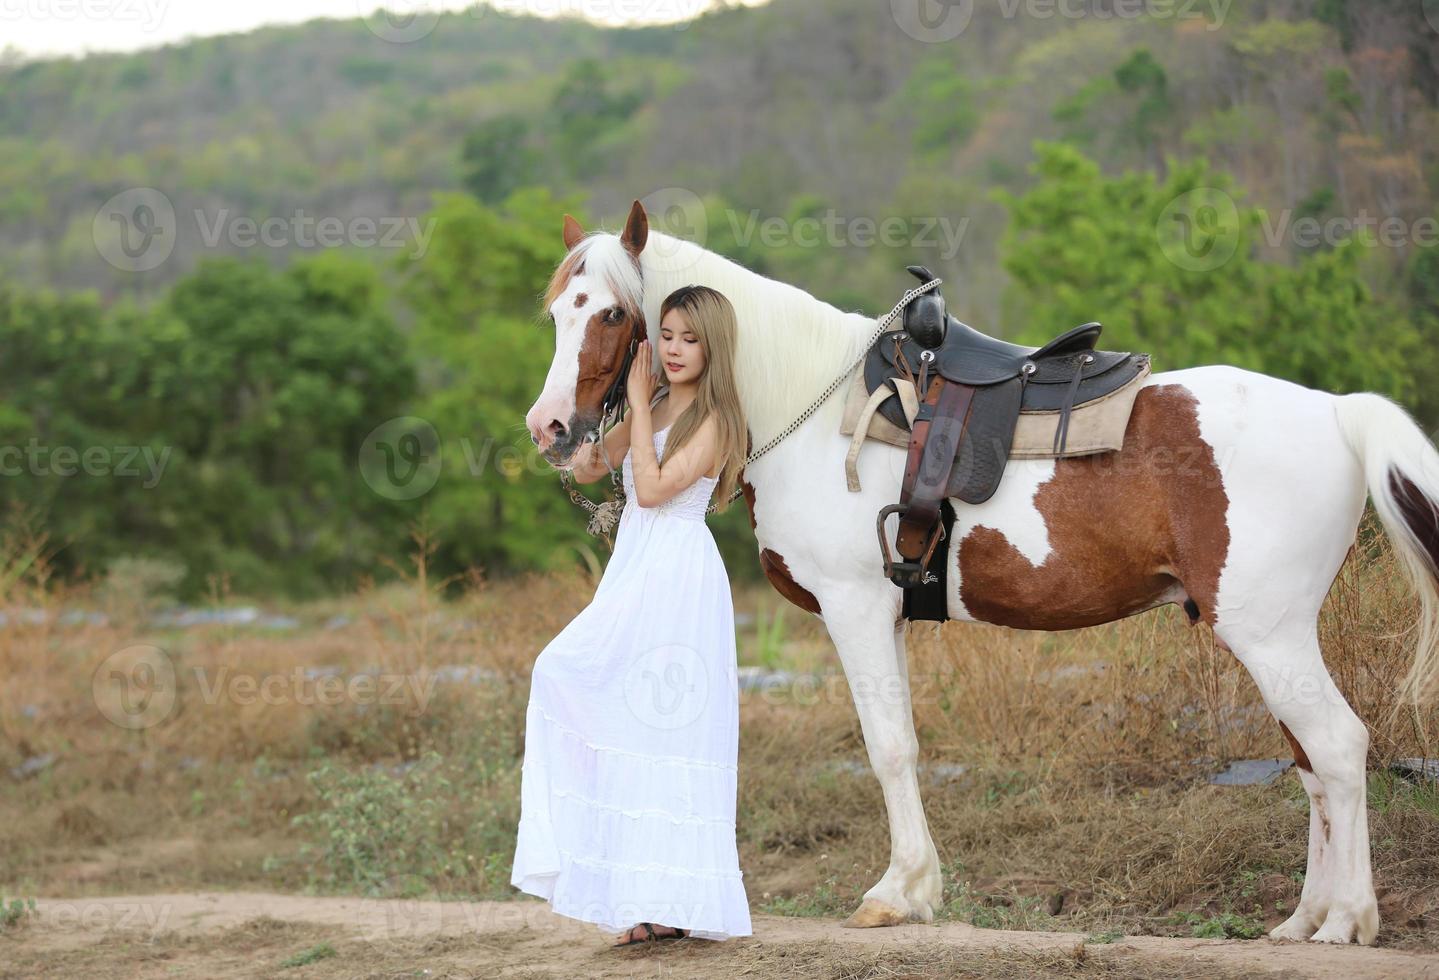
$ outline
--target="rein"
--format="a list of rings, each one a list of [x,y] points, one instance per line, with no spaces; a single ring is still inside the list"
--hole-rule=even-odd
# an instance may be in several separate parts
[[[621,371],[602,402],[600,420],[587,442],[599,443],[616,495],[615,499],[596,504],[586,498],[573,487],[567,470],[560,470],[561,481],[572,500],[590,512],[591,517],[586,531],[593,535],[605,534],[614,526],[624,506],[625,496],[621,478],[608,461],[608,454],[603,450],[602,433],[609,423],[607,416],[614,410],[616,423],[622,420],[625,406],[625,388],[630,366],[644,326],[637,324],[636,333],[625,356]],[[750,453],[745,462],[746,468],[782,442],[827,401],[864,361],[867,353],[880,336],[914,298],[940,285],[944,281],[937,277],[905,292],[890,312],[880,319],[873,334],[862,347],[858,357],[824,389],[808,407],[762,447]],[[737,487],[726,503],[731,502],[741,495],[743,487]],[[713,513],[719,505],[717,501],[707,506],[705,514]]]

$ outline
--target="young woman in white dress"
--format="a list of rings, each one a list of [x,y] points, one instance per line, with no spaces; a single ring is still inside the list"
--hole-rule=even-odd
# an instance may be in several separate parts
[[[511,883],[548,901],[555,912],[620,932],[612,945],[691,936],[718,940],[751,934],[751,921],[736,846],[738,687],[732,600],[726,570],[704,516],[717,485],[721,511],[735,488],[747,454],[747,427],[734,378],[735,314],[727,298],[709,287],[687,286],[673,293],[662,303],[658,347],[667,388],[655,399],[649,343],[640,344],[627,380],[630,415],[580,455],[572,473],[581,483],[595,480],[620,463],[626,496],[613,552],[591,603],[547,645],[533,665],[522,772],[521,815]]]

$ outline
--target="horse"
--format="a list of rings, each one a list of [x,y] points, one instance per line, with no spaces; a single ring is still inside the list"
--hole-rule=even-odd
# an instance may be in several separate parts
[[[1093,626],[1175,603],[1245,666],[1290,746],[1311,807],[1306,874],[1296,911],[1269,934],[1277,939],[1373,944],[1379,927],[1366,813],[1367,728],[1336,687],[1321,656],[1317,623],[1322,602],[1348,554],[1369,496],[1420,601],[1417,650],[1404,687],[1415,698],[1430,688],[1439,666],[1439,453],[1403,408],[1377,393],[1335,395],[1237,367],[1213,365],[1152,373],[1137,394],[1121,451],[1052,460],[1010,460],[997,492],[983,504],[954,503],[956,518],[945,543],[948,618],[1045,632]],[[771,450],[748,463],[741,482],[764,573],[783,598],[821,619],[838,652],[857,711],[869,761],[882,787],[891,838],[890,864],[843,925],[872,927],[931,921],[942,896],[940,864],[920,798],[901,591],[884,576],[873,528],[878,509],[898,497],[905,451],[871,440],[858,460],[862,491],[848,491],[842,470],[848,441],[839,431],[843,399],[831,396]],[[645,333],[656,346],[660,302],[675,287],[698,282],[728,296],[738,317],[737,382],[753,445],[763,445],[797,419],[829,382],[860,356],[878,324],[875,317],[840,310],[791,285],[761,276],[693,242],[652,230],[641,202],[634,201],[621,233],[587,232],[568,214],[561,225],[566,251],[541,301],[555,327],[555,356],[525,423],[542,458],[562,470],[602,424],[600,407],[626,359],[626,340]],[[900,690],[902,696],[873,697],[865,692]]]

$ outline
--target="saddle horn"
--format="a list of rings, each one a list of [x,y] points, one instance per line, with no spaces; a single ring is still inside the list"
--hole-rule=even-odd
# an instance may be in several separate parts
[[[903,326],[922,348],[931,349],[937,348],[943,343],[947,326],[946,304],[938,286],[931,290],[911,300],[904,311]],[[917,278],[921,284],[931,281],[935,277],[925,266],[911,265],[906,269]]]

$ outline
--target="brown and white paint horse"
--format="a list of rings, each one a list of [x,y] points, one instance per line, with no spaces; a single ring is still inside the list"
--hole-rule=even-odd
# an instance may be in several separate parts
[[[1278,938],[1373,943],[1379,923],[1371,872],[1365,782],[1368,731],[1335,686],[1321,657],[1316,624],[1321,605],[1352,543],[1369,494],[1422,601],[1419,648],[1408,682],[1417,691],[1439,672],[1439,454],[1401,407],[1373,393],[1336,396],[1237,368],[1214,366],[1152,374],[1137,398],[1122,452],[1082,458],[1010,462],[997,495],[982,505],[957,504],[955,528],[947,542],[950,617],[1027,629],[1060,630],[1103,623],[1169,603],[1179,604],[1247,667],[1293,750],[1311,806],[1307,873],[1296,912],[1270,934]],[[748,467],[743,484],[764,569],[781,595],[822,618],[842,661],[890,819],[891,864],[845,925],[876,926],[931,919],[942,898],[940,865],[921,804],[899,589],[884,578],[873,528],[878,508],[898,498],[905,453],[871,441],[858,459],[863,492],[848,492],[842,468],[848,440],[838,432],[843,399],[836,394],[774,449]],[[754,445],[763,445],[793,419],[855,358],[877,324],[873,317],[840,311],[791,286],[762,277],[693,243],[651,231],[643,207],[635,202],[622,234],[586,233],[566,215],[563,233],[567,251],[545,300],[556,327],[556,352],[543,391],[525,418],[535,443],[549,463],[562,468],[598,423],[599,398],[618,371],[625,341],[640,317],[654,342],[661,299],[678,286],[699,282],[724,292],[739,314],[737,378]],[[880,699],[860,693],[897,688],[904,696]]]

